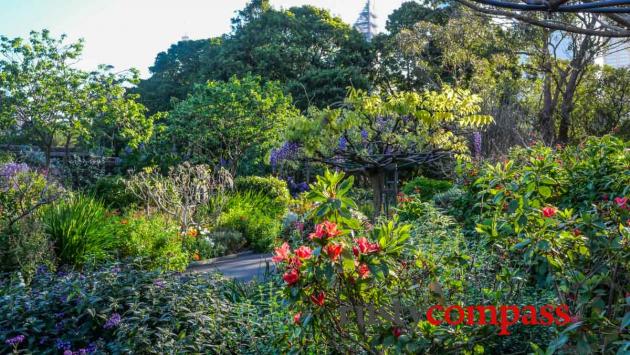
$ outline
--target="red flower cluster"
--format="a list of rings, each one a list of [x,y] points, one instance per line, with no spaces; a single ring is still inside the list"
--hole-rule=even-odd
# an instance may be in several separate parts
[[[356,239],[356,244],[357,242],[358,248],[353,246],[353,252],[357,257],[359,254],[368,254],[375,253],[380,251],[380,246],[376,243],[370,243],[367,238],[363,237],[359,237],[361,238]]]
[[[314,232],[309,235],[309,240],[318,239],[322,239],[326,237],[328,238],[332,238],[340,235],[342,233],[337,228],[337,226],[334,222],[325,221],[317,225]]]
[[[399,192],[397,195],[397,199],[398,203],[407,203],[412,201],[413,199],[409,197],[405,194],[403,192]]]
[[[299,281],[299,272],[296,268],[292,268],[283,275],[283,279],[290,287]]]
[[[317,294],[317,296],[314,292],[310,297],[311,301],[318,306],[320,306],[320,307],[324,305],[325,297],[325,293],[322,291]]]

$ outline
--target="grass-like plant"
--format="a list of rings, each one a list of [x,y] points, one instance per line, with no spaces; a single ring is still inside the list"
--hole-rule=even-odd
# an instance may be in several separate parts
[[[43,219],[45,231],[50,237],[53,242],[55,252],[60,264],[80,268],[89,261],[97,262],[107,259],[112,251],[116,246],[116,233],[110,233],[107,210],[102,203],[88,196],[77,194],[66,200],[60,201],[47,208],[43,213]]]

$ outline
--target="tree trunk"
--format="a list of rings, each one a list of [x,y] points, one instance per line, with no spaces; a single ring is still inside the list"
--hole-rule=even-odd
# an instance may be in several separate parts
[[[545,35],[543,42],[544,47],[540,49],[543,53],[543,68],[544,72],[543,87],[543,106],[539,114],[539,126],[543,141],[550,146],[555,139],[555,130],[554,113],[556,105],[552,92],[552,82],[551,75],[553,75],[551,67],[551,57],[549,51],[549,31],[545,30]]]
[[[369,173],[369,178],[372,186],[373,194],[373,204],[374,212],[373,217],[374,221],[382,212],[383,200],[383,194],[385,179],[385,174],[383,170],[378,170]]]
[[[564,95],[563,95],[560,113],[560,125],[558,135],[558,142],[564,144],[568,143],[568,135],[570,127],[571,115],[574,108],[574,97],[577,87],[577,83],[579,74],[578,70],[574,69],[571,73],[565,89]]]

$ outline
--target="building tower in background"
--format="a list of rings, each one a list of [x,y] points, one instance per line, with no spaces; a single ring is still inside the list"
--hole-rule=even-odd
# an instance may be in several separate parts
[[[354,25],[354,28],[364,35],[365,39],[369,42],[377,32],[376,17],[374,13],[373,2],[375,2],[371,0],[367,0],[366,4]]]

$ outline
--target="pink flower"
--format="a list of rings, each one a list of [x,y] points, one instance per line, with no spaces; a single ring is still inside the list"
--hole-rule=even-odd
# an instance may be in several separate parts
[[[554,207],[545,207],[542,209],[542,213],[545,218],[549,218],[554,216],[557,212],[557,209]]]
[[[276,254],[272,257],[272,261],[276,263],[283,261],[288,259],[288,255],[290,252],[290,248],[287,242],[284,242],[281,247],[275,248],[274,253]]]
[[[283,280],[290,286],[298,282],[299,278],[299,273],[297,269],[291,269],[283,275]]]
[[[616,197],[614,200],[618,207],[623,208],[625,207],[628,201],[628,198],[626,197]]]
[[[368,267],[365,263],[361,263],[358,268],[358,273],[361,278],[364,279],[368,277],[369,277],[370,271]]]
[[[295,254],[300,258],[302,259],[306,259],[310,258],[312,254],[312,249],[307,246],[300,246],[299,248],[295,250]]]
[[[376,243],[370,243],[367,238],[363,237],[361,237],[356,240],[360,253],[364,254],[368,254],[377,252],[380,250],[380,246]]]
[[[324,252],[332,259],[330,260],[336,261],[339,257],[341,253],[343,248],[343,244],[330,244],[325,247]]]
[[[303,313],[299,312],[297,313],[293,316],[293,320],[296,325],[299,325],[301,320],[301,314]]]
[[[314,292],[310,297],[311,301],[315,304],[321,307],[322,306],[324,305],[325,298],[325,294],[322,290],[320,293],[316,295]]]

